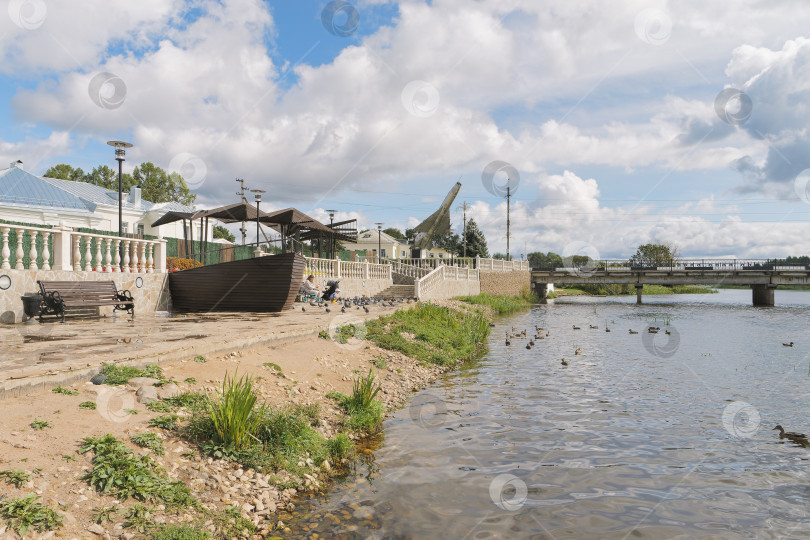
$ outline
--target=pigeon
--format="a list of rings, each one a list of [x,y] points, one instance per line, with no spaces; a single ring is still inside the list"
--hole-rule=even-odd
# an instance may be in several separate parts
[[[331,311],[329,307],[328,306],[325,308],[325,312],[327,313],[330,313]]]
[[[346,312],[346,310],[345,306],[341,308],[341,312],[344,313]]]
[[[369,313],[370,311],[368,307],[364,306],[364,308],[363,308],[366,313]]]
[[[302,306],[301,310],[303,311],[301,312],[306,312],[306,310],[304,306]]]

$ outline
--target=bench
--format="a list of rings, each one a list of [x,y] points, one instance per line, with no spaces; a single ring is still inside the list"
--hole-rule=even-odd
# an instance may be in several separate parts
[[[61,316],[63,324],[65,320],[65,310],[70,309],[76,309],[105,306],[114,306],[114,311],[125,310],[134,318],[134,299],[128,290],[118,291],[113,281],[47,281],[37,280],[43,301],[43,308],[40,312],[39,319],[41,323],[43,315],[52,315]]]

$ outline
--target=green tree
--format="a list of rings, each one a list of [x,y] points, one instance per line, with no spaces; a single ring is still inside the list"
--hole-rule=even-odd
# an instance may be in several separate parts
[[[503,253],[496,253],[492,255],[492,258],[498,260],[506,260],[506,255]]]
[[[46,177],[72,181],[84,181],[85,174],[81,168],[74,168],[67,164],[58,164],[51,167],[42,175]]]
[[[234,235],[225,227],[220,225],[213,225],[213,238],[216,239],[222,238],[227,240],[233,243],[236,239]]]
[[[676,262],[680,255],[677,249],[674,245],[663,243],[652,243],[639,246],[636,252],[630,259],[631,266],[640,267],[656,267],[671,266]]]
[[[540,269],[552,269],[564,267],[563,261],[561,256],[552,252],[545,254],[541,252],[533,252],[528,254],[528,260],[531,268]]]
[[[383,229],[382,233],[383,232],[396,239],[404,240],[405,238],[404,234],[398,229],[396,228],[391,227],[389,228]]]
[[[466,249],[468,257],[474,257],[479,256],[483,258],[489,257],[489,254],[485,237],[481,230],[478,227],[474,219],[470,219],[467,223],[466,239],[467,247]]]
[[[138,166],[133,170],[132,177],[135,183],[141,186],[143,199],[155,203],[174,201],[191,207],[196,199],[196,194],[191,193],[185,181],[179,173],[172,173],[168,174],[161,168],[156,166],[149,161]]]

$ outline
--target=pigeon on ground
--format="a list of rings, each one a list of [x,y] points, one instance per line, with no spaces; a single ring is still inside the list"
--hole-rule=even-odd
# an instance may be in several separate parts
[[[328,306],[325,308],[325,312],[327,313],[330,313],[331,311],[329,307]]]
[[[369,313],[370,311],[368,307],[364,306],[364,308],[363,308],[366,313]]]
[[[304,306],[302,306],[302,312],[306,312],[306,310]]]

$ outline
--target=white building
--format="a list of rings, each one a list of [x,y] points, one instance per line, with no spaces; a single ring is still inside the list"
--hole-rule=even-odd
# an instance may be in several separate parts
[[[20,162],[15,162],[6,169],[0,169],[0,219],[38,225],[61,225],[76,228],[87,228],[118,233],[118,192],[91,184],[36,176],[24,170]],[[167,211],[191,212],[195,209],[175,202],[154,203],[143,200],[139,188],[134,187],[122,196],[122,221],[125,234],[140,234],[178,238],[184,238],[183,222],[179,221],[154,228],[150,225]],[[193,235],[195,241],[201,238],[201,223],[195,221]],[[213,239],[213,224],[209,224],[208,238]]]
[[[368,230],[358,234],[357,243],[342,243],[343,247],[350,251],[354,251],[365,250],[367,257],[376,257],[379,248],[381,257],[386,258],[397,259],[412,258],[412,252],[411,248],[406,240],[398,239],[382,231],[374,230]],[[445,250],[440,248],[432,248],[429,250],[422,250],[422,258],[447,258],[451,255]]]

